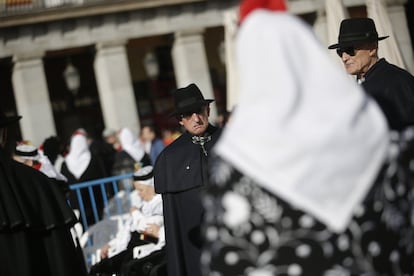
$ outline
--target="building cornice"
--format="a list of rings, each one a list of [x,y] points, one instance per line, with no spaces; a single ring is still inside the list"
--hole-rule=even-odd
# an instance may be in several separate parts
[[[3,16],[0,21],[0,28],[26,25],[31,24],[41,23],[73,18],[78,18],[98,15],[115,13],[133,11],[144,9],[177,5],[189,4],[197,2],[207,2],[207,0],[122,0],[114,1],[108,0],[110,1],[96,1],[75,5],[66,5],[61,7],[44,9],[27,13]]]

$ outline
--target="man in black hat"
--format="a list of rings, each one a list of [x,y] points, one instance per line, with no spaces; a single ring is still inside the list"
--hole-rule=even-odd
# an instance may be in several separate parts
[[[13,160],[10,155],[5,149],[7,140],[7,129],[15,124],[20,120],[20,116],[7,117],[0,109],[0,264],[0,275],[19,276],[33,276],[37,275],[52,276],[61,275],[59,276],[87,275],[83,254],[80,247],[76,247],[71,234],[70,229],[77,221],[74,215],[58,185],[49,181],[48,177],[37,170]]]
[[[170,115],[176,117],[180,124],[186,131],[171,144],[164,149],[159,156],[155,165],[154,174],[155,188],[156,192],[162,194],[163,200],[165,230],[166,234],[167,263],[168,275],[193,276],[201,275],[200,262],[202,241],[200,229],[204,211],[202,205],[200,194],[207,182],[207,161],[209,153],[219,136],[220,131],[209,123],[208,119],[210,110],[209,105],[213,100],[205,99],[198,87],[194,83],[189,86],[175,90],[173,94],[175,105],[175,111]]]
[[[378,58],[378,41],[388,38],[388,36],[379,37],[373,20],[369,18],[352,18],[341,21],[338,43],[329,46],[328,48],[336,50],[344,65],[347,72],[352,75],[356,76],[358,83],[362,84],[365,91],[375,99],[383,111],[387,119],[390,128],[399,131],[409,126],[414,124],[414,77],[406,71],[394,65],[389,63],[383,58]]]

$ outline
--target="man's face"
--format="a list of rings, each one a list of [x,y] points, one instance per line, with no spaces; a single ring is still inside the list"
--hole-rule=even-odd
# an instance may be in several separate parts
[[[206,105],[201,107],[197,110],[183,114],[180,115],[180,125],[182,125],[187,131],[193,135],[195,135],[199,136],[204,134],[208,127],[208,119],[210,110],[208,105]]]
[[[377,60],[377,56],[376,52],[377,50],[375,44],[371,43],[371,44],[362,45],[358,45],[342,48],[338,48],[337,52],[341,59],[348,74],[355,75],[362,78],[369,69]]]

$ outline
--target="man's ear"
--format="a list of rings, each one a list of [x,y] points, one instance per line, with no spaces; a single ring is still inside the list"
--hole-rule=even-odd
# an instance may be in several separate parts
[[[184,125],[181,119],[179,122],[179,123],[182,127]]]
[[[369,49],[369,56],[372,57],[376,57],[378,54],[378,49],[376,48],[373,48]]]
[[[207,115],[210,116],[210,105],[208,105],[207,108]]]
[[[374,43],[368,44],[369,50],[369,54],[371,57],[375,57],[378,56],[378,43],[376,42],[372,42]]]

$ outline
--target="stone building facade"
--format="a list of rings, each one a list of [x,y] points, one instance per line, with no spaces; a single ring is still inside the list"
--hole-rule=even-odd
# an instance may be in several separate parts
[[[5,99],[2,104],[8,113],[17,113],[24,116],[20,123],[21,137],[39,145],[47,136],[56,135],[67,137],[76,127],[85,127],[99,133],[105,128],[117,129],[127,126],[137,133],[142,123],[152,123],[161,128],[167,128],[175,124],[168,115],[172,107],[170,90],[194,82],[200,87],[206,98],[216,98],[212,111],[212,120],[237,100],[237,92],[226,89],[226,67],[223,61],[223,41],[226,33],[225,14],[237,11],[238,0],[123,0],[77,1],[63,2],[59,0],[26,0],[5,0],[0,7],[0,81]],[[414,71],[413,53],[405,7],[406,1],[388,1],[387,11],[392,21],[401,50],[408,69]],[[289,0],[288,4],[290,12],[301,16],[313,26],[319,38],[327,45],[324,0]],[[352,16],[366,15],[365,0],[343,0]],[[71,88],[66,85],[64,73],[70,64],[78,71],[79,83]]]

